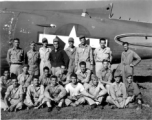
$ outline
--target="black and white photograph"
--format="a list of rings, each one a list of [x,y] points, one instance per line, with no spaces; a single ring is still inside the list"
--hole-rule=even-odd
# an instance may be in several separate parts
[[[2,120],[11,119],[152,119],[152,6],[152,0],[65,0],[5,0],[0,0],[0,117]]]

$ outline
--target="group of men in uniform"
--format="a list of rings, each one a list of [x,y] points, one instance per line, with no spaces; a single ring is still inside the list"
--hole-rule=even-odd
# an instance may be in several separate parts
[[[35,42],[30,43],[30,49],[24,56],[24,51],[19,46],[20,40],[17,38],[14,39],[13,44],[13,48],[9,49],[7,55],[7,61],[10,66],[10,70],[5,70],[4,75],[0,77],[1,87],[1,98],[2,107],[6,111],[15,111],[23,109],[23,106],[26,106],[28,110],[32,108],[37,109],[47,105],[49,113],[52,109],[55,105],[57,110],[59,110],[64,106],[74,106],[83,105],[87,103],[91,106],[91,109],[101,106],[103,109],[103,103],[111,104],[111,108],[115,107],[122,108],[127,107],[130,103],[135,101],[141,108],[142,102],[141,94],[139,90],[138,86],[133,80],[133,67],[139,63],[141,59],[135,52],[129,49],[129,43],[123,43],[124,49],[121,56],[121,61],[113,76],[111,69],[110,70],[112,59],[112,53],[110,48],[106,46],[106,39],[102,37],[99,41],[100,47],[95,49],[93,52],[92,48],[86,43],[86,39],[83,35],[79,37],[80,41],[80,45],[77,47],[74,46],[74,40],[71,36],[68,40],[70,46],[64,50],[60,48],[60,43],[57,37],[53,39],[53,49],[48,47],[48,40],[44,37],[42,41],[43,46],[37,52]],[[95,73],[93,68],[95,62]],[[121,81],[121,76],[122,78],[123,81]]]

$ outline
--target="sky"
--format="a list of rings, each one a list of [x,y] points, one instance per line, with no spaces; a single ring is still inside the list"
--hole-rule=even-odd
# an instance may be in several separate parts
[[[114,15],[113,18],[117,18],[121,17],[121,19],[127,20],[130,18],[132,19],[130,20],[136,21],[147,22],[152,23],[152,0],[95,0],[93,1],[89,0],[82,1],[78,0],[72,1],[67,0],[67,1],[60,0],[60,1],[39,1],[21,1],[23,0],[11,2],[7,0],[6,0],[0,3],[0,9],[8,8],[13,9],[28,9],[51,10],[55,10],[70,9],[74,9],[93,8],[97,8],[107,6],[109,3],[113,3],[113,11]],[[3,0],[0,0],[1,1]]]

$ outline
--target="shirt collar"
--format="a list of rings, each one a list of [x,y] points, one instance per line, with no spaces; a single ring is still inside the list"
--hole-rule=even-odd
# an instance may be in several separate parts
[[[87,45],[86,43],[84,47],[88,47],[88,43]],[[80,47],[82,48],[82,45],[80,43],[79,46]]]

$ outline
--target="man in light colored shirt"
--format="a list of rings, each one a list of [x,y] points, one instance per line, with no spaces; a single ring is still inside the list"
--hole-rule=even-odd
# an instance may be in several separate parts
[[[51,85],[51,74],[49,74],[49,70],[50,71],[48,67],[47,66],[43,68],[43,75],[39,77],[40,83],[40,84],[44,86],[45,89],[50,83]]]
[[[74,71],[75,73],[75,61],[76,47],[74,45],[74,39],[71,37],[68,39],[69,45],[68,49],[67,47],[65,51],[66,52],[70,60],[69,63],[68,70],[68,74],[71,75]]]
[[[36,107],[41,104],[44,96],[44,86],[40,84],[39,85],[39,81],[37,77],[34,77],[33,80],[33,84],[29,85],[27,89],[26,98],[24,102],[26,106],[30,109],[32,107]]]
[[[25,94],[27,89],[27,88],[31,83],[33,77],[34,76],[28,73],[29,66],[25,64],[25,66],[24,64],[22,70],[23,68],[23,72],[17,77],[18,79],[18,83],[23,87]]]
[[[50,54],[52,50],[51,48],[48,48],[48,40],[45,38],[42,39],[43,46],[39,49],[40,59],[41,59],[40,66],[40,74],[42,77],[43,73],[43,69],[46,65],[50,70],[51,73],[51,62],[49,58]]]
[[[24,61],[24,53],[23,49],[22,49],[19,47],[20,41],[18,38],[14,38],[13,43],[13,48],[10,48],[7,53],[7,61],[10,66],[10,71],[11,75],[12,73],[16,75],[17,76],[21,73],[22,69],[22,65]]]
[[[93,70],[93,55],[91,46],[87,45],[85,35],[84,37],[83,35],[79,37],[81,43],[80,44],[77,48],[75,58],[76,71],[77,70],[81,69],[80,68],[79,64],[81,61],[85,61],[86,63],[86,67],[91,70]]]
[[[96,74],[99,79],[100,77],[100,71],[103,67],[103,63],[102,65],[103,60],[108,60],[110,63],[112,60],[112,53],[109,47],[106,47],[106,39],[105,38],[102,38],[99,40],[100,44],[100,48],[96,48],[94,52],[94,58],[96,66],[95,64],[96,72]]]
[[[89,105],[93,105],[95,107],[98,105],[102,105],[100,104],[104,101],[103,100],[106,96],[105,95],[107,94],[107,90],[106,89],[103,85],[104,84],[99,83],[101,82],[97,80],[99,79],[93,74],[91,76],[91,83],[85,88],[85,92],[86,91],[84,95],[87,96],[84,98],[88,101]]]
[[[79,69],[76,73],[78,78],[78,82],[82,83],[84,86],[87,86],[88,83],[89,85],[91,73],[91,70],[87,69],[86,66],[86,62],[82,61],[80,63],[80,71]]]
[[[133,72],[134,66],[136,66],[141,60],[141,59],[138,54],[133,51],[130,49],[129,48],[129,43],[125,42],[123,43],[124,51],[122,53],[121,58],[121,62],[118,66],[116,70],[116,71],[119,70],[117,71],[121,70],[122,75],[123,79],[123,82],[126,86],[127,84],[126,75],[128,74],[132,74],[133,76]]]
[[[75,106],[85,103],[85,100],[82,94],[84,90],[84,88],[82,84],[77,82],[77,75],[73,73],[72,75],[71,73],[71,83],[70,83],[65,86],[65,88],[68,94],[67,99],[66,97],[65,102],[66,106]]]
[[[100,72],[100,82],[104,85],[108,92],[109,94],[109,88],[112,83],[112,79],[113,75],[112,77],[112,72],[109,68],[109,66],[110,62],[107,60],[103,60],[102,65],[103,63],[103,67]]]
[[[5,101],[6,106],[8,106],[6,110],[11,112],[14,111],[21,110],[23,106],[23,89],[21,85],[20,87],[17,81],[17,78],[15,77],[13,78],[12,79],[12,85],[8,87],[6,92],[5,95],[4,101]]]
[[[5,93],[7,89],[11,84],[12,86],[12,79],[11,81],[9,70],[5,70],[4,73],[4,75],[0,77],[0,106],[1,104],[0,109],[4,109],[4,111],[7,107],[4,102]]]
[[[115,72],[114,77],[115,77],[115,81],[110,87],[109,91],[109,95],[106,100],[108,103],[113,104],[117,107],[120,108],[124,108],[127,106],[125,105],[127,98],[127,94],[125,84],[121,82],[121,76],[119,72]]]
[[[63,105],[64,101],[64,97],[66,96],[66,91],[64,87],[59,84],[58,85],[57,78],[57,77],[53,75],[52,77],[51,75],[51,84],[46,87],[44,94],[45,98],[44,96],[43,104],[45,101],[48,107],[48,112],[51,112],[54,105],[57,105],[56,109],[59,110],[60,110]]]
[[[67,70],[65,66],[63,65],[62,64],[60,70],[56,72],[56,77],[57,75],[59,84],[62,84],[60,85],[64,86],[70,82],[70,75],[69,75]]]
[[[38,74],[39,76],[39,69],[40,55],[38,51],[36,51],[35,47],[36,43],[35,42],[31,42],[30,44],[30,48],[31,48],[27,53],[25,57],[25,63],[29,65],[29,73],[33,73],[32,74],[37,76]]]

